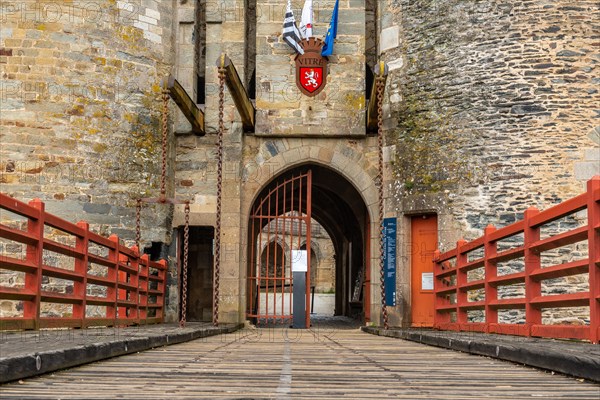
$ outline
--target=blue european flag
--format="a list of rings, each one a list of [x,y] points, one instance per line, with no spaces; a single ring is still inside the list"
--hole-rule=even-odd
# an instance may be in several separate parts
[[[322,48],[321,56],[328,56],[333,53],[334,41],[337,35],[338,14],[338,10],[339,0],[336,0],[328,30],[325,40],[325,44]]]

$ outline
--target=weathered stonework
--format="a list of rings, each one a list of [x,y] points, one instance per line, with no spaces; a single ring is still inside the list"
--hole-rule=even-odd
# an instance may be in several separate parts
[[[583,192],[584,181],[600,173],[597,156],[600,152],[599,142],[595,133],[600,122],[598,111],[600,96],[598,89],[598,3],[583,0],[575,5],[568,2],[432,1],[394,1],[387,18],[382,19],[383,32],[393,32],[394,27],[400,27],[398,46],[385,48],[384,57],[393,68],[389,94],[390,113],[388,142],[397,150],[394,162],[395,194],[399,212],[434,209],[440,216],[450,214],[440,220],[440,249],[450,249],[460,237],[472,239],[480,235],[489,223],[501,227],[522,218],[523,212],[529,205],[544,209]],[[547,293],[563,293],[573,289],[586,290],[585,278],[545,281],[542,289]],[[575,244],[554,255],[545,253],[543,260],[549,265],[587,255],[587,249]],[[545,322],[569,319],[569,315],[577,315],[581,324],[585,319],[585,313],[557,313],[550,310],[545,313]],[[586,222],[578,217],[548,227],[548,231],[559,232]],[[435,198],[434,202],[427,200],[418,205],[421,192]],[[500,295],[515,295],[519,288],[506,288]],[[524,266],[512,265],[508,270],[517,271]]]
[[[97,231],[107,234],[116,233],[131,242],[133,238],[135,197],[156,195],[160,155],[160,80],[169,70],[172,63],[171,26],[171,13],[168,7],[157,1],[107,2],[41,3],[27,2],[3,4],[0,46],[6,55],[0,61],[2,147],[0,151],[0,178],[5,192],[20,199],[40,198],[47,203],[47,210],[70,220],[87,219]],[[168,211],[156,208],[150,213],[144,212],[145,241],[165,241],[169,235],[167,228]]]
[[[190,225],[214,227],[217,200],[216,133],[218,126],[218,77],[215,62],[223,51],[231,58],[245,84],[254,83],[257,125],[254,133],[243,132],[237,111],[226,90],[220,309],[219,318],[225,323],[245,320],[249,209],[263,188],[282,173],[307,164],[329,168],[356,190],[369,218],[368,291],[371,322],[381,323],[378,274],[377,139],[366,135],[365,120],[370,69],[381,57],[390,69],[384,105],[385,126],[384,217],[398,217],[398,250],[397,307],[389,309],[391,325],[407,325],[410,320],[410,216],[434,212],[438,217],[440,249],[449,249],[460,238],[475,239],[488,224],[503,226],[518,220],[529,205],[544,209],[583,192],[583,182],[600,172],[598,2],[466,0],[417,0],[340,2],[339,30],[326,89],[314,99],[300,95],[295,83],[294,53],[280,37],[286,1],[159,2],[155,0],[103,1],[92,3],[69,3],[63,6],[25,2],[3,10],[0,31],[0,179],[3,191],[24,201],[39,196],[51,212],[71,221],[86,219],[100,234],[117,234],[132,245],[135,231],[135,198],[157,196],[160,182],[161,79],[172,73],[197,102],[203,97],[207,136],[191,136],[189,124],[171,103],[170,109],[167,181],[167,194],[191,202]],[[184,221],[183,206],[144,206],[142,213],[142,245],[149,248],[153,241],[165,244],[160,252],[169,258],[168,320],[178,319],[181,272],[178,262],[178,238]],[[325,35],[334,1],[315,2],[315,37]],[[587,287],[584,277],[544,282],[544,290],[550,294]],[[578,244],[544,258],[547,264],[584,257],[588,249]],[[546,311],[545,320],[585,323],[585,313]],[[548,227],[553,233],[586,223],[584,214]],[[3,284],[22,285],[22,275],[1,273]],[[19,254],[25,250],[1,241],[2,254]],[[523,316],[511,310],[500,319],[513,322]],[[500,296],[518,296],[523,288],[510,287]],[[18,304],[1,304],[2,312],[17,312]],[[502,271],[518,271],[522,264],[501,265]],[[49,286],[67,292],[69,285],[48,281]],[[293,3],[298,21],[302,1]],[[47,258],[49,263],[60,265],[62,260]]]
[[[335,55],[329,57],[329,74],[326,88],[315,98],[303,96],[296,86],[296,69],[294,61],[295,55],[288,45],[280,39],[283,12],[287,2],[280,0],[266,2],[260,2],[261,9],[268,7],[282,11],[275,13],[260,13],[257,22],[256,92],[257,116],[256,135],[274,135],[325,136],[329,135],[352,136],[365,135],[365,7],[363,2],[341,2],[339,8],[339,21],[338,34],[335,46]],[[318,2],[313,5],[315,9],[313,35],[320,38],[325,37],[330,19],[333,2]],[[298,19],[302,13],[296,13]]]

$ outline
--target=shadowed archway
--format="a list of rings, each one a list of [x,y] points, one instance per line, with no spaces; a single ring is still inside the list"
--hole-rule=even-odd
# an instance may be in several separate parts
[[[265,288],[270,287],[257,269],[257,252],[265,235],[284,236],[283,240],[289,242],[290,249],[300,249],[306,242],[306,250],[310,249],[310,217],[318,222],[327,232],[331,240],[335,255],[335,314],[349,316],[364,320],[369,315],[369,258],[370,226],[367,208],[360,194],[351,183],[338,173],[329,168],[314,164],[304,164],[290,169],[275,177],[261,189],[253,204],[248,227],[248,280],[246,317],[256,322],[281,321],[291,318],[291,300],[285,297],[291,295],[291,290],[285,290],[286,285],[292,285],[291,275],[283,274],[273,281],[274,286],[279,284],[281,289],[278,293],[266,293]],[[273,303],[270,312],[261,307],[260,302]],[[289,266],[275,267],[275,271],[290,271]],[[310,179],[300,180],[300,176],[310,176]],[[281,256],[279,263],[288,262]],[[291,235],[286,239],[285,234]]]

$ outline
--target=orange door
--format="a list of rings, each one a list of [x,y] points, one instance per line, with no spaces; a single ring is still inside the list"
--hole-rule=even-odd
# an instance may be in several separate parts
[[[432,258],[437,246],[437,215],[425,215],[412,218],[411,225],[411,300],[412,322],[412,327],[432,327],[434,315],[433,272],[433,263]]]

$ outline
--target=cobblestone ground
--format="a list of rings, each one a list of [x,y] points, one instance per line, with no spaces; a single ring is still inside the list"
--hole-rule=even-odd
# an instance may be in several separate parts
[[[483,357],[469,355],[396,339],[374,336],[360,332],[352,323],[346,321],[337,324],[315,323],[312,330],[293,330],[281,327],[247,328],[231,334],[211,337],[122,357],[2,386],[0,391],[2,399],[96,399],[117,398],[128,399],[203,398],[254,399],[273,398],[280,399],[313,398],[320,399],[343,398],[470,399],[598,399],[600,395],[599,385]]]

